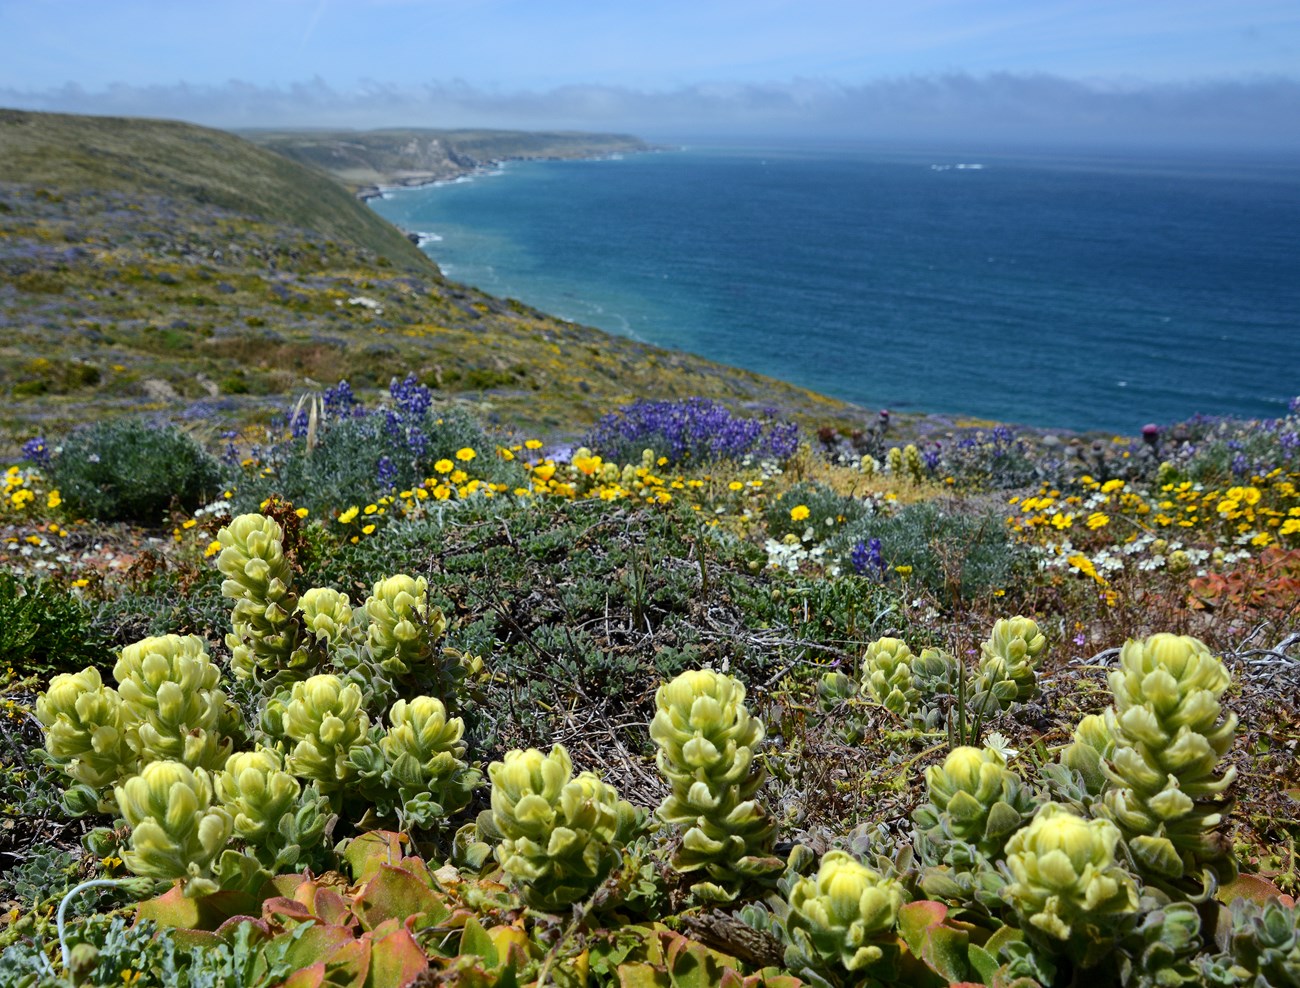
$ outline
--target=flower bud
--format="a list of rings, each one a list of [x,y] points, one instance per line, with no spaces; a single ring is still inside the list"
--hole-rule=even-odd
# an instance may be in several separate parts
[[[228,759],[224,770],[215,776],[215,792],[223,807],[232,815],[234,831],[241,837],[253,843],[260,843],[276,830],[283,815],[293,810],[300,791],[300,783],[284,770],[280,754],[273,749],[260,746],[253,751],[233,753]]]
[[[430,793],[448,815],[464,806],[470,797],[465,778],[468,767],[464,759],[466,746],[463,740],[464,724],[460,718],[448,718],[444,705],[436,697],[420,696],[408,701],[399,699],[388,711],[390,727],[378,744],[399,782],[403,797],[409,798],[420,792]]]
[[[831,963],[838,963],[849,972],[867,969],[880,960],[891,946],[891,932],[897,920],[900,907],[908,900],[901,884],[893,879],[883,877],[842,851],[834,850],[824,855],[816,876],[800,878],[790,889],[788,928],[795,942],[810,955]]]
[[[1003,897],[1031,927],[1056,940],[1067,941],[1072,937],[1096,941],[1115,929],[1119,918],[1137,912],[1139,900],[1135,882],[1116,862],[1115,851],[1122,834],[1108,820],[1085,820],[1058,803],[1045,804],[1029,824],[1012,835],[1006,846],[1006,866],[1013,880],[1003,891]]]
[[[127,742],[126,729],[131,720],[129,711],[124,710],[120,694],[110,687],[105,687],[97,670],[90,666],[80,673],[56,675],[47,689],[36,698],[35,714],[45,731],[47,752],[69,777],[96,790],[104,790],[135,770],[136,757]]]
[[[357,629],[353,620],[353,613],[348,596],[332,589],[318,587],[307,590],[300,599],[299,608],[306,630],[318,638],[323,638],[332,646],[352,642]]]
[[[636,811],[595,775],[585,772],[573,779],[571,760],[563,746],[556,744],[548,756],[536,749],[508,751],[503,761],[490,764],[492,823],[504,838],[494,851],[503,871],[521,885],[525,900],[534,907],[554,912],[590,894],[619,860],[618,848],[630,837],[638,822]]]
[[[404,675],[429,658],[431,642],[445,632],[446,620],[437,608],[429,609],[427,602],[427,581],[423,578],[416,579],[406,575],[397,575],[375,583],[371,597],[366,601],[365,609],[370,621],[368,638],[371,654],[385,672]]]
[[[195,636],[170,635],[146,638],[123,649],[113,670],[124,705],[134,722],[132,741],[142,762],[174,759],[196,768],[219,769],[227,757],[233,743],[221,733],[227,706],[225,694],[219,689],[220,671],[209,659],[203,640]]]
[[[335,675],[320,674],[294,684],[280,719],[285,735],[296,743],[284,762],[286,770],[297,777],[317,781],[325,794],[335,792],[351,779],[355,771],[348,761],[349,750],[366,734],[369,724],[367,716],[361,708],[363,694],[356,684],[346,684]]]
[[[187,896],[216,891],[216,884],[208,878],[211,864],[223,851],[231,834],[232,824],[230,815],[224,808],[212,806],[213,792],[209,773],[174,761],[156,761],[145,765],[139,774],[128,779],[114,790],[120,810],[131,828],[130,847],[121,854],[125,863],[134,874],[161,879],[179,879],[185,882]]]

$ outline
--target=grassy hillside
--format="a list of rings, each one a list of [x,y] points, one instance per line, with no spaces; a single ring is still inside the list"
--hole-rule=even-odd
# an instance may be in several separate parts
[[[38,184],[50,189],[113,191],[136,195],[145,194],[215,206],[266,221],[311,229],[330,238],[349,241],[409,270],[426,271],[431,263],[401,233],[358,204],[342,188],[299,165],[224,132],[170,121],[44,114],[5,110],[0,111],[0,157],[5,181]]]
[[[558,433],[579,431],[602,412],[637,397],[707,396],[739,405],[775,406],[806,420],[857,420],[861,411],[767,378],[558,320],[523,305],[449,282],[395,229],[322,174],[228,134],[177,123],[4,112],[0,120],[0,389],[6,399],[0,423],[12,442],[101,414],[146,408],[179,417],[266,417],[297,393],[347,377],[359,390],[413,373],[432,387],[485,405],[489,417]]]
[[[249,140],[302,163],[324,170],[357,192],[383,185],[417,184],[454,177],[489,162],[510,159],[556,159],[650,150],[650,146],[630,135],[565,132],[531,132],[480,130],[389,129],[369,131],[250,131],[242,134]]]

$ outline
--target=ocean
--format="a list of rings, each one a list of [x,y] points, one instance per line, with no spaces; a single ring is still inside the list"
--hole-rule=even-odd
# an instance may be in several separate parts
[[[1194,414],[1278,417],[1300,390],[1300,162],[1067,154],[1007,155],[761,148],[691,148],[605,160],[517,163],[452,183],[390,192],[371,206],[403,229],[424,234],[424,248],[452,278],[568,319],[756,371],[872,408],[936,413],[1053,428],[1134,433],[1147,422],[1168,423]]]

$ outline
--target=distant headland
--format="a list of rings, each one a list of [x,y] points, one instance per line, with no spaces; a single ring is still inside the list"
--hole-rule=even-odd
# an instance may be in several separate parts
[[[243,138],[308,166],[325,171],[364,199],[379,196],[385,188],[417,186],[454,179],[513,160],[564,160],[661,150],[632,135],[573,132],[530,132],[495,130],[402,129],[358,131],[252,130],[239,132]]]

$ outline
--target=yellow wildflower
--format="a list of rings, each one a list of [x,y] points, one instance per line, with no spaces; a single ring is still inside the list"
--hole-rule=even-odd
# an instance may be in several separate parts
[[[445,474],[449,473],[454,469],[454,465],[451,460],[444,458],[437,461],[434,466],[435,471],[440,474]]]
[[[465,447],[458,450],[455,455],[455,458],[463,462],[468,462],[474,459],[477,454],[472,448]]]
[[[800,521],[808,518],[810,513],[809,508],[805,505],[801,504],[794,507],[790,510],[791,521]]]

